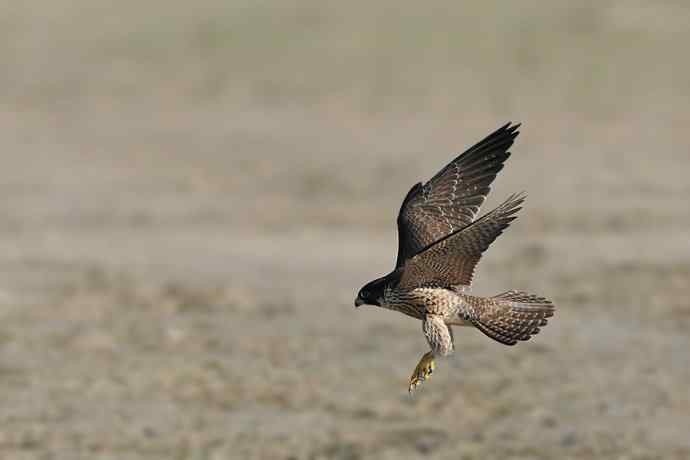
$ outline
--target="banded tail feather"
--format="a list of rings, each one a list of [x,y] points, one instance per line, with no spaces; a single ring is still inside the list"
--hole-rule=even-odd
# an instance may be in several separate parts
[[[471,322],[484,334],[501,343],[511,346],[518,342],[527,340],[538,333],[541,327],[547,325],[547,318],[553,316],[555,308],[551,301],[545,298],[519,291],[508,291],[487,299],[493,304],[493,308],[487,309],[486,313],[481,313]]]

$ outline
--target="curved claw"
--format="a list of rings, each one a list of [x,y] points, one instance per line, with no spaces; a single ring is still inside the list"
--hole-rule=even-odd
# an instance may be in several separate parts
[[[425,381],[429,379],[434,370],[435,366],[434,358],[432,352],[428,352],[423,355],[416,367],[410,378],[408,392],[411,393],[420,385]]]

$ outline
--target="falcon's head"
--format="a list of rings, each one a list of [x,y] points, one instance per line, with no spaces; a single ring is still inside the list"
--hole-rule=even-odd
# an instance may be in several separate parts
[[[363,287],[360,290],[354,303],[355,307],[358,307],[362,305],[369,305],[380,306],[383,301],[385,284],[386,284],[386,277],[374,280],[368,283]]]

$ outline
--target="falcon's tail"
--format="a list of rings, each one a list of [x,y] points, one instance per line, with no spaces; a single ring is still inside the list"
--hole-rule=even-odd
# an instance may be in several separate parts
[[[474,325],[485,334],[495,340],[506,345],[514,345],[519,341],[525,341],[539,332],[540,328],[547,324],[547,318],[553,316],[555,308],[553,304],[545,298],[519,291],[508,291],[486,299],[495,302],[495,307],[486,312],[473,321]]]

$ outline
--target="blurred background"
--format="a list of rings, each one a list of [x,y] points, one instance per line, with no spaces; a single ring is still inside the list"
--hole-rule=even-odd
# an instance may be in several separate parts
[[[690,206],[688,127],[690,123],[690,8],[686,2],[450,2],[196,1],[56,0],[0,3],[0,367],[0,457],[10,459],[367,459],[372,458],[551,459],[555,458],[690,459],[690,335]],[[518,221],[492,246],[478,267],[474,293],[487,296],[513,287],[548,296],[559,306],[555,317],[537,338],[509,349],[465,327],[455,331],[457,354],[438,363],[435,377],[410,398],[406,381],[427,346],[417,321],[382,309],[352,307],[359,286],[391,269],[397,246],[394,221],[402,198],[414,181],[428,179],[454,156],[508,120],[523,122],[522,132],[484,210],[520,189],[530,194]]]

